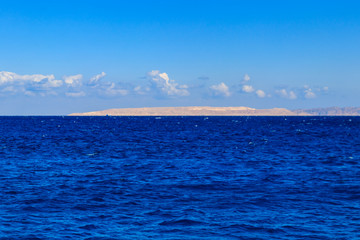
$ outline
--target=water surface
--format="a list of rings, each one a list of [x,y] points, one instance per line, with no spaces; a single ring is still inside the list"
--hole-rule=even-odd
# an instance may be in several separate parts
[[[360,166],[360,117],[354,117],[29,117],[0,117],[0,239],[360,239]]]

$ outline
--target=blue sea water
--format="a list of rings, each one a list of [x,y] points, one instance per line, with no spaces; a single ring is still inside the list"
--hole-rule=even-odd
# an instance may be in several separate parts
[[[360,117],[0,117],[0,239],[360,239]]]

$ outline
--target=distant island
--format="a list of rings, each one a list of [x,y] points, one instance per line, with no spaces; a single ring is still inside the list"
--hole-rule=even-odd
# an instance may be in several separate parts
[[[160,107],[138,108],[123,108],[81,113],[73,113],[68,116],[143,116],[360,116],[360,108],[352,107],[347,107],[343,108],[337,107],[324,108],[304,109],[290,110],[283,108],[262,109],[258,109],[246,107],[219,107],[197,106],[192,107]]]
[[[303,114],[301,113],[306,113],[313,116],[360,116],[360,107],[330,107],[326,108],[319,108],[307,109],[303,109],[293,110],[293,112]]]

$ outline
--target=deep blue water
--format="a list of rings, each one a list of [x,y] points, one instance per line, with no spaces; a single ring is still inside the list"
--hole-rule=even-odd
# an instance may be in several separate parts
[[[360,117],[124,117],[0,117],[0,239],[360,239]]]

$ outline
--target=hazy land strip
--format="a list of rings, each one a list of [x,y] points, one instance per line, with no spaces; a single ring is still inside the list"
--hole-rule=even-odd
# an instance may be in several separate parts
[[[143,116],[360,116],[360,108],[352,107],[341,108],[339,107],[323,108],[290,110],[283,108],[262,109],[258,109],[246,107],[217,107],[196,106],[192,107],[162,107],[140,108],[122,108],[80,113],[73,113],[68,116]]]

